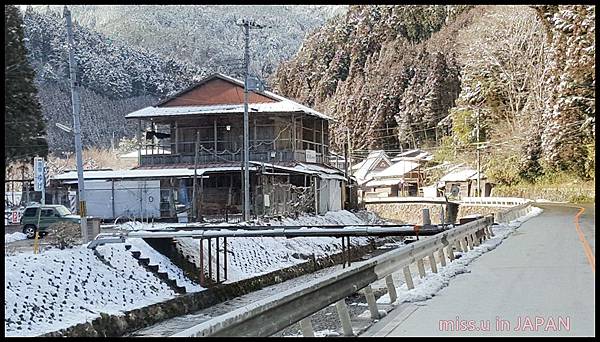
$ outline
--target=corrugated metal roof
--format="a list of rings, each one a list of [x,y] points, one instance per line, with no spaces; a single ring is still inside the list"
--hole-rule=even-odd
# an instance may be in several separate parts
[[[172,168],[170,169],[141,169],[106,171],[98,171],[94,170],[84,171],[83,175],[85,180],[96,179],[111,179],[134,178],[176,177],[194,176],[194,168]],[[196,169],[196,175],[201,175],[208,172],[231,171],[241,171],[241,166],[233,167],[229,167],[200,168]],[[50,177],[53,179],[58,180],[70,180],[77,179],[77,171],[72,171]],[[253,170],[257,170],[254,166]]]

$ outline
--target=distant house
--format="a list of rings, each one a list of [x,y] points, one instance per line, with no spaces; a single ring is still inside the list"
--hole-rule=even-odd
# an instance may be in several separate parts
[[[470,197],[477,196],[477,189],[478,171],[468,167],[460,167],[451,171],[443,176],[438,183],[446,194],[452,194],[453,197]],[[486,197],[490,196],[492,184],[487,181],[487,178],[482,172],[480,176],[482,195]]]
[[[365,196],[391,197],[402,196],[400,197],[411,196],[418,196],[419,192],[418,190],[422,182],[422,173],[420,169],[420,164],[412,161],[400,160],[383,170],[374,174],[372,179],[362,185],[366,190]]]
[[[369,153],[366,159],[357,164],[352,166],[352,174],[356,179],[359,186],[361,186],[373,178],[374,174],[383,170],[389,167],[392,163],[385,152],[386,151],[381,150],[377,150]]]
[[[137,153],[138,166],[135,170],[115,171],[102,174],[94,171],[84,171],[84,176],[98,195],[104,218],[116,218],[119,214],[135,217],[172,218],[183,208],[192,216],[203,218],[241,213],[243,208],[242,177],[243,144],[244,82],[221,74],[215,74],[154,105],[130,113],[125,117],[138,123],[137,137],[140,144]],[[342,170],[333,167],[329,158],[329,127],[330,117],[293,101],[268,91],[257,91],[249,93],[249,142],[251,214],[256,216],[267,215],[283,215],[295,212],[311,212],[322,213],[342,209],[345,198],[346,179]],[[76,173],[57,175],[54,179],[66,191],[76,188]],[[130,201],[131,198],[139,198],[137,203]],[[90,207],[88,198],[88,211],[92,214]],[[121,188],[123,200],[119,199]]]

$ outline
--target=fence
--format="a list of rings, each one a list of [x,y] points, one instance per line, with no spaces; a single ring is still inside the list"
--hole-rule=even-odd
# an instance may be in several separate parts
[[[478,246],[481,242],[494,236],[491,228],[493,216],[487,216],[481,219],[473,221],[396,250],[391,251],[362,263],[332,273],[328,275],[214,318],[173,335],[177,337],[222,336],[269,336],[299,321],[304,336],[315,336],[309,316],[332,304],[335,304],[344,335],[349,336],[354,335],[347,307],[343,299],[363,289],[367,300],[371,319],[379,319],[380,315],[371,286],[374,281],[385,279],[391,303],[395,301],[397,297],[392,273],[402,271],[408,288],[413,290],[414,284],[409,265],[416,263],[420,278],[425,276],[424,257],[428,258],[432,272],[437,273],[438,262],[443,266],[454,260],[454,248],[461,252],[465,252]],[[501,212],[496,221],[504,222],[529,212],[531,207],[529,202],[520,205]]]
[[[522,204],[528,202],[529,200],[523,198],[513,197],[464,197],[459,201],[461,204],[478,205],[482,205],[505,206],[513,206]]]

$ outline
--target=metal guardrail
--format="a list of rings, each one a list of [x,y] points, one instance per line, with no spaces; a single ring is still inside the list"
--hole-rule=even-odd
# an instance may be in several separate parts
[[[305,336],[314,336],[309,316],[335,302],[345,335],[353,335],[352,329],[344,298],[364,288],[373,320],[380,318],[370,284],[380,279],[385,278],[392,303],[397,298],[392,273],[403,270],[408,288],[414,288],[409,266],[416,261],[420,276],[425,276],[423,258],[428,256],[433,273],[437,271],[437,261],[434,254],[438,252],[438,258],[442,265],[446,266],[446,253],[450,260],[454,260],[454,245],[460,251],[466,251],[479,245],[481,241],[490,238],[493,234],[490,227],[494,221],[491,215],[434,235],[429,238],[415,242],[400,249],[391,251],[369,260],[307,283],[212,319],[173,335],[178,337],[191,336],[269,336],[299,321]]]
[[[414,196],[412,197],[365,197],[363,200],[365,204],[390,203],[426,203],[445,204],[448,202],[456,202],[452,200],[447,201],[444,197],[422,197]]]
[[[531,207],[532,201],[528,201],[524,203],[516,206],[515,206],[503,211],[496,213],[493,220],[497,223],[507,223],[525,215],[531,212],[532,206]]]
[[[457,201],[461,204],[476,204],[480,205],[503,206],[513,206],[523,204],[529,202],[529,200],[523,198],[513,197],[464,197]]]

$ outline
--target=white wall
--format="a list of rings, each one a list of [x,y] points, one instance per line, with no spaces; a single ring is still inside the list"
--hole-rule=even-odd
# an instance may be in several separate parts
[[[120,181],[114,181],[114,216],[112,207],[113,201],[112,196],[111,181],[97,180],[91,181],[85,181],[86,199],[86,203],[88,215],[108,219],[113,219],[119,216],[142,218],[160,218],[160,180]]]
[[[318,184],[319,190],[318,207],[319,205],[319,214],[324,214],[329,211],[336,211],[342,209],[342,188],[340,180],[330,179],[320,179]]]

